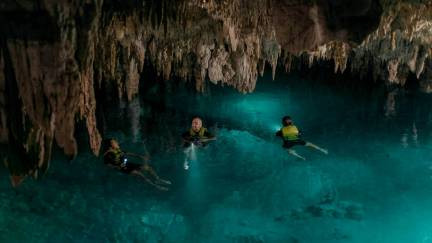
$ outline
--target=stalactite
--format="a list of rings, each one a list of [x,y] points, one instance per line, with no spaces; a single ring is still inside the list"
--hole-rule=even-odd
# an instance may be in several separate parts
[[[407,77],[407,70],[415,74],[419,79],[423,73],[426,60],[429,57],[432,46],[432,1],[425,1],[417,3],[411,3],[404,1],[387,2],[381,1],[385,7],[385,11],[382,16],[378,29],[370,34],[359,46],[353,49],[353,55],[351,72],[362,73],[368,72],[365,63],[373,67],[374,76],[379,79],[389,82],[403,85]],[[379,68],[382,63],[385,63],[386,69]],[[427,82],[427,80],[420,79],[420,82]]]
[[[205,91],[207,80],[213,83],[231,86],[243,93],[252,92],[255,88],[258,74],[263,75],[266,64],[271,66],[273,78],[278,65],[284,66],[286,71],[291,71],[293,57],[306,57],[310,65],[314,65],[316,60],[333,60],[335,72],[349,71],[363,75],[370,73],[377,79],[390,83],[403,85],[409,73],[414,73],[419,80],[422,90],[431,92],[432,1],[424,0],[415,2],[382,0],[355,2],[365,9],[351,9],[352,16],[341,15],[334,11],[334,4],[342,4],[346,2],[319,1],[235,0],[231,1],[201,0],[181,0],[115,1],[109,0],[71,1],[62,0],[58,1],[42,1],[38,8],[28,1],[13,11],[28,13],[43,13],[39,21],[34,23],[36,30],[28,30],[28,24],[17,15],[11,19],[8,9],[0,9],[0,20],[0,30],[3,34],[0,49],[0,141],[6,142],[11,135],[11,124],[16,121],[7,112],[6,95],[9,91],[6,82],[16,82],[24,123],[21,128],[23,137],[12,135],[15,142],[20,143],[31,156],[24,173],[37,174],[37,168],[47,169],[53,140],[67,155],[74,156],[78,152],[74,134],[76,119],[80,118],[85,122],[89,136],[90,146],[94,153],[98,154],[102,137],[97,128],[95,86],[115,90],[120,99],[132,100],[139,92],[139,82],[146,79],[143,69],[146,60],[165,81],[175,77],[195,82],[197,91]],[[9,53],[11,74],[6,75],[5,50]],[[359,21],[356,25],[350,26],[351,21]],[[370,22],[361,23],[361,17]]]

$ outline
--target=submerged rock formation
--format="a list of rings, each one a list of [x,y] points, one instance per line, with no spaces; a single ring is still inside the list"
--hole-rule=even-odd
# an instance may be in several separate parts
[[[403,85],[410,73],[415,74],[423,91],[432,92],[432,63],[431,59],[432,27],[432,0],[407,1],[373,0],[350,1],[308,0],[89,0],[56,1],[5,0],[0,5],[0,119],[0,139],[17,157],[9,156],[5,163],[18,180],[28,174],[37,177],[38,173],[47,170],[54,141],[69,157],[78,154],[74,132],[77,121],[84,121],[87,127],[91,149],[97,156],[101,142],[101,137],[97,122],[98,98],[111,94],[131,100],[138,92],[139,83],[147,80],[143,65],[151,65],[165,81],[175,77],[194,82],[198,91],[204,91],[207,80],[215,84],[231,86],[242,92],[253,92],[259,74],[263,74],[265,65],[271,65],[274,74],[278,64],[290,71],[292,60],[300,58],[312,65],[319,59],[334,60],[335,72],[348,70],[363,75],[370,73],[378,80],[393,84]]]

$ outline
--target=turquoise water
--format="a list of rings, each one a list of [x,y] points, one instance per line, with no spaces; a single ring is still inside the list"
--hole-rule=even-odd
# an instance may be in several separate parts
[[[267,76],[258,81],[257,90],[253,94],[243,95],[230,89],[213,86],[203,94],[196,94],[183,85],[174,85],[175,94],[168,92],[166,87],[153,86],[145,89],[142,96],[130,103],[110,108],[111,112],[106,114],[107,126],[106,136],[116,137],[125,150],[137,153],[151,153],[151,162],[161,176],[174,182],[169,192],[159,192],[148,186],[142,180],[105,168],[100,158],[95,158],[86,147],[84,135],[80,135],[80,155],[69,163],[57,152],[48,174],[40,181],[27,180],[19,189],[11,189],[5,169],[1,169],[0,194],[0,242],[236,242],[240,243],[277,242],[432,242],[432,97],[420,94],[363,90],[323,84],[294,76],[278,75],[274,82]],[[303,161],[291,157],[281,146],[281,142],[273,136],[280,124],[281,117],[288,114],[292,116],[298,127],[303,131],[305,139],[328,149],[328,156],[304,147],[295,147],[296,151],[308,159]],[[206,126],[219,138],[207,147],[196,149],[196,159],[191,161],[189,170],[182,168],[185,157],[179,136],[190,124],[191,117],[201,115]]]

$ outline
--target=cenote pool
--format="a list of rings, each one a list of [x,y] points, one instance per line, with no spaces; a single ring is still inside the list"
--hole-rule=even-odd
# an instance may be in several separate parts
[[[145,88],[142,95],[128,104],[110,107],[106,117],[105,137],[116,137],[124,150],[137,153],[148,152],[151,156],[151,163],[161,176],[174,182],[169,192],[161,192],[153,189],[140,179],[125,175],[104,166],[102,159],[92,155],[88,149],[85,136],[78,134],[81,153],[71,162],[56,151],[49,171],[41,181],[26,180],[18,189],[11,188],[6,169],[1,169],[0,194],[0,242],[230,242],[247,243],[270,242],[413,242],[426,243],[432,241],[432,96],[400,91],[386,92],[343,88],[281,74],[273,82],[268,75],[258,80],[256,91],[251,94],[243,95],[227,87],[211,86],[202,94],[196,94],[185,85],[177,84],[169,88],[156,85]],[[295,123],[303,132],[305,139],[328,149],[328,155],[303,147],[295,147],[296,151],[306,157],[306,161],[299,160],[289,155],[274,134],[280,127],[280,118],[285,115],[291,115]],[[199,148],[188,170],[183,169],[184,155],[180,134],[188,129],[193,116],[201,116],[206,127],[218,136],[207,148]]]

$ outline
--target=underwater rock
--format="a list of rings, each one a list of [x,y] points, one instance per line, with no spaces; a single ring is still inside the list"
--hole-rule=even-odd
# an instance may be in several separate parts
[[[145,65],[151,66],[164,81],[174,77],[193,81],[197,90],[204,91],[208,80],[213,83],[228,85],[244,93],[254,91],[258,74],[262,75],[266,64],[270,65],[274,74],[278,64],[290,71],[293,58],[305,59],[312,66],[317,59],[333,60],[335,72],[349,70],[364,76],[371,73],[374,78],[390,84],[404,85],[410,72],[419,80],[422,91],[430,92],[432,27],[432,4],[430,0],[410,1],[397,0],[327,1],[270,0],[266,1],[167,0],[125,1],[104,0],[76,1],[43,1],[39,2],[7,0],[0,4],[0,126],[0,142],[6,143],[20,155],[10,164],[25,163],[12,173],[18,175],[32,175],[36,177],[48,169],[54,141],[71,158],[78,153],[74,133],[77,119],[86,124],[90,147],[95,154],[99,153],[101,138],[96,112],[98,104],[113,93],[130,101],[138,92],[139,82],[146,80]]]
[[[183,216],[169,211],[162,211],[158,208],[153,208],[141,215],[141,223],[145,228],[140,231],[148,237],[140,237],[140,239],[145,239],[149,237],[156,238],[158,242],[176,242],[185,237],[186,235],[186,226],[185,220]],[[154,242],[149,239],[145,240],[147,241]],[[154,233],[157,232],[157,234]]]
[[[146,226],[149,227],[157,227],[165,230],[165,229],[169,227],[173,224],[183,224],[184,222],[184,217],[181,215],[168,211],[164,211],[162,207],[153,206],[150,210],[144,213],[141,217],[141,223]]]
[[[285,221],[289,219],[300,220],[304,220],[313,217],[342,218],[354,220],[358,221],[363,219],[364,211],[362,205],[353,202],[349,202],[343,201],[344,202],[332,203],[322,203],[308,206],[304,208],[297,209],[291,210],[288,216],[282,215],[278,216],[273,219],[276,221],[281,222]]]
[[[263,243],[265,242],[263,238],[262,240],[262,237],[254,235],[247,235],[243,236],[239,236],[233,237],[230,239],[234,242],[239,243]]]

